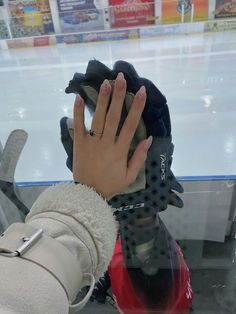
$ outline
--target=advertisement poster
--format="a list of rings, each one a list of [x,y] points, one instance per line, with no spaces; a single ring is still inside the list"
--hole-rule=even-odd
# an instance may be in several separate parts
[[[184,17],[184,22],[190,22],[191,20],[191,16],[193,17],[193,21],[209,20],[208,19],[208,0],[198,0],[194,1],[190,0],[163,0],[162,3],[162,23],[166,24],[173,23],[180,23],[181,21],[182,15],[182,11],[183,9]],[[194,4],[194,7],[191,5]]]
[[[76,31],[87,30],[104,29],[103,15],[103,11],[102,7],[100,3],[103,1],[87,0],[57,0],[59,13],[60,23],[62,32],[71,32]]]
[[[52,18],[49,4],[49,0],[31,0],[33,1],[25,0],[9,0],[8,5],[11,19],[10,20],[10,24],[11,30],[13,37],[18,37],[37,36],[49,34],[53,34],[54,30]]]
[[[236,0],[216,0],[215,17],[216,18],[227,18],[236,17]]]
[[[85,33],[75,34],[61,35],[57,35],[56,37],[58,45],[59,44],[64,44],[62,43],[70,44],[90,42],[105,41],[123,40],[126,39],[136,39],[140,37],[139,30],[137,29],[134,29],[130,30],[119,30],[108,32],[103,32]]]
[[[121,27],[128,27],[146,25],[155,24],[155,4],[153,0],[136,0],[138,1],[130,0],[109,0],[110,12],[110,24],[112,28]]]
[[[205,32],[212,32],[223,31],[232,30],[236,30],[236,20],[231,20],[223,21],[217,20],[219,21],[211,21],[205,22],[204,29]]]
[[[21,38],[9,40],[7,40],[7,44],[9,49],[13,48],[13,49],[17,48],[21,48],[38,47],[43,46],[56,45],[56,37],[53,35],[49,36],[47,36],[35,37],[36,38],[31,37],[25,38]]]

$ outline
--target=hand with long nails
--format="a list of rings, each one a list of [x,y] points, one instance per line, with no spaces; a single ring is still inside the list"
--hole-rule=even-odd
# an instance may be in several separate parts
[[[74,106],[74,141],[73,154],[74,158],[73,165],[73,172],[74,180],[88,186],[92,187],[105,198],[109,199],[113,196],[118,194],[135,180],[147,156],[147,152],[152,142],[152,137],[143,140],[139,143],[130,159],[128,161],[128,154],[133,137],[140,120],[145,105],[146,97],[146,91],[144,85],[139,89],[134,98],[131,108],[121,129],[117,137],[117,132],[121,116],[122,109],[126,93],[126,81],[121,71],[116,78],[113,90],[108,80],[105,80],[101,86],[90,132],[87,132],[84,123],[84,100],[77,95]]]

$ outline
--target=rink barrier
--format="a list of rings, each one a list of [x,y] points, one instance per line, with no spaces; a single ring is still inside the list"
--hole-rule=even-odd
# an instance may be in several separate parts
[[[168,210],[161,213],[161,216],[168,228],[176,239],[202,240],[224,242],[225,236],[230,236],[236,217],[236,209],[235,205],[236,195],[236,175],[216,175],[214,176],[179,176],[178,179],[181,183],[184,189],[184,194],[181,196],[184,202],[184,207],[180,209],[169,206]],[[49,181],[27,182],[18,182],[17,186],[21,197],[25,202],[29,209],[38,196],[47,188],[52,185],[71,182],[68,179],[63,181]],[[9,219],[15,219],[16,211],[15,207],[7,200],[0,195],[0,203],[2,208],[7,208],[7,213],[9,212]]]
[[[202,240],[219,242],[223,243],[226,237],[234,237],[236,230],[236,175],[217,175],[211,176],[181,176],[177,177],[184,189],[184,193],[181,196],[185,205],[181,209],[170,206],[166,211],[160,213],[162,219],[171,233],[176,239],[195,240],[200,240],[196,253],[201,260],[203,247],[202,246]],[[29,209],[33,203],[44,190],[53,185],[64,183],[73,182],[68,180],[52,181],[17,182],[17,190],[21,198]],[[19,212],[13,203],[0,192],[0,231],[5,229],[10,224],[20,219]]]
[[[127,40],[134,39],[139,39],[172,35],[179,35],[199,33],[209,32],[228,31],[236,30],[236,19],[228,19],[224,20],[203,21],[191,23],[183,23],[163,25],[152,25],[143,27],[127,28],[98,31],[93,31],[87,32],[62,34],[20,38],[0,40],[0,50],[4,50],[9,49],[35,47],[50,46],[84,43],[107,41]]]
[[[215,175],[211,176],[210,175],[206,176],[176,176],[177,180],[180,181],[213,181],[232,180],[236,180],[236,175]],[[38,181],[16,182],[16,185],[19,186],[49,186],[64,183],[68,183],[73,181],[70,180],[55,180],[51,181]]]

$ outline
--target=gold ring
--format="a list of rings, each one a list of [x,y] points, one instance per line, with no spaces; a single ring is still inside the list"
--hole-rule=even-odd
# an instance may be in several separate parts
[[[90,130],[89,133],[90,136],[102,135],[103,133],[104,132],[99,133],[101,132],[95,132],[97,131]]]

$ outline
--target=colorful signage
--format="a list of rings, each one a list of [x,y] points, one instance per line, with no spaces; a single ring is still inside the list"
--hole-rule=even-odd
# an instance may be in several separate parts
[[[110,12],[110,24],[112,28],[119,27],[128,27],[145,25],[154,24],[155,22],[155,4],[153,0],[140,0],[136,1],[132,0],[109,0]]]
[[[209,21],[205,22],[204,27],[204,31],[207,32],[225,31],[232,30],[236,30],[236,21],[235,19],[233,20],[221,20]]]
[[[208,20],[208,0],[194,0],[196,1],[190,0],[163,0],[162,3],[162,23],[168,24],[173,23],[186,22],[190,22],[191,20],[195,21]]]
[[[139,30],[137,29],[130,29],[128,30],[121,30],[109,31],[97,32],[73,34],[57,35],[56,37],[58,45],[64,43],[69,44],[82,43],[102,41],[125,40],[123,39],[136,39],[140,37]]]
[[[10,19],[10,24],[11,30],[13,37],[19,37],[36,36],[54,33],[54,28],[49,4],[49,0],[31,0],[33,1],[25,0],[9,0],[8,3],[11,18]]]
[[[61,32],[70,32],[82,30],[87,30],[102,29],[104,28],[103,15],[103,11],[99,2],[100,1],[88,0],[57,0],[58,4],[59,15],[61,28]]]
[[[236,17],[236,0],[216,0],[215,17],[216,18],[227,18]]]

